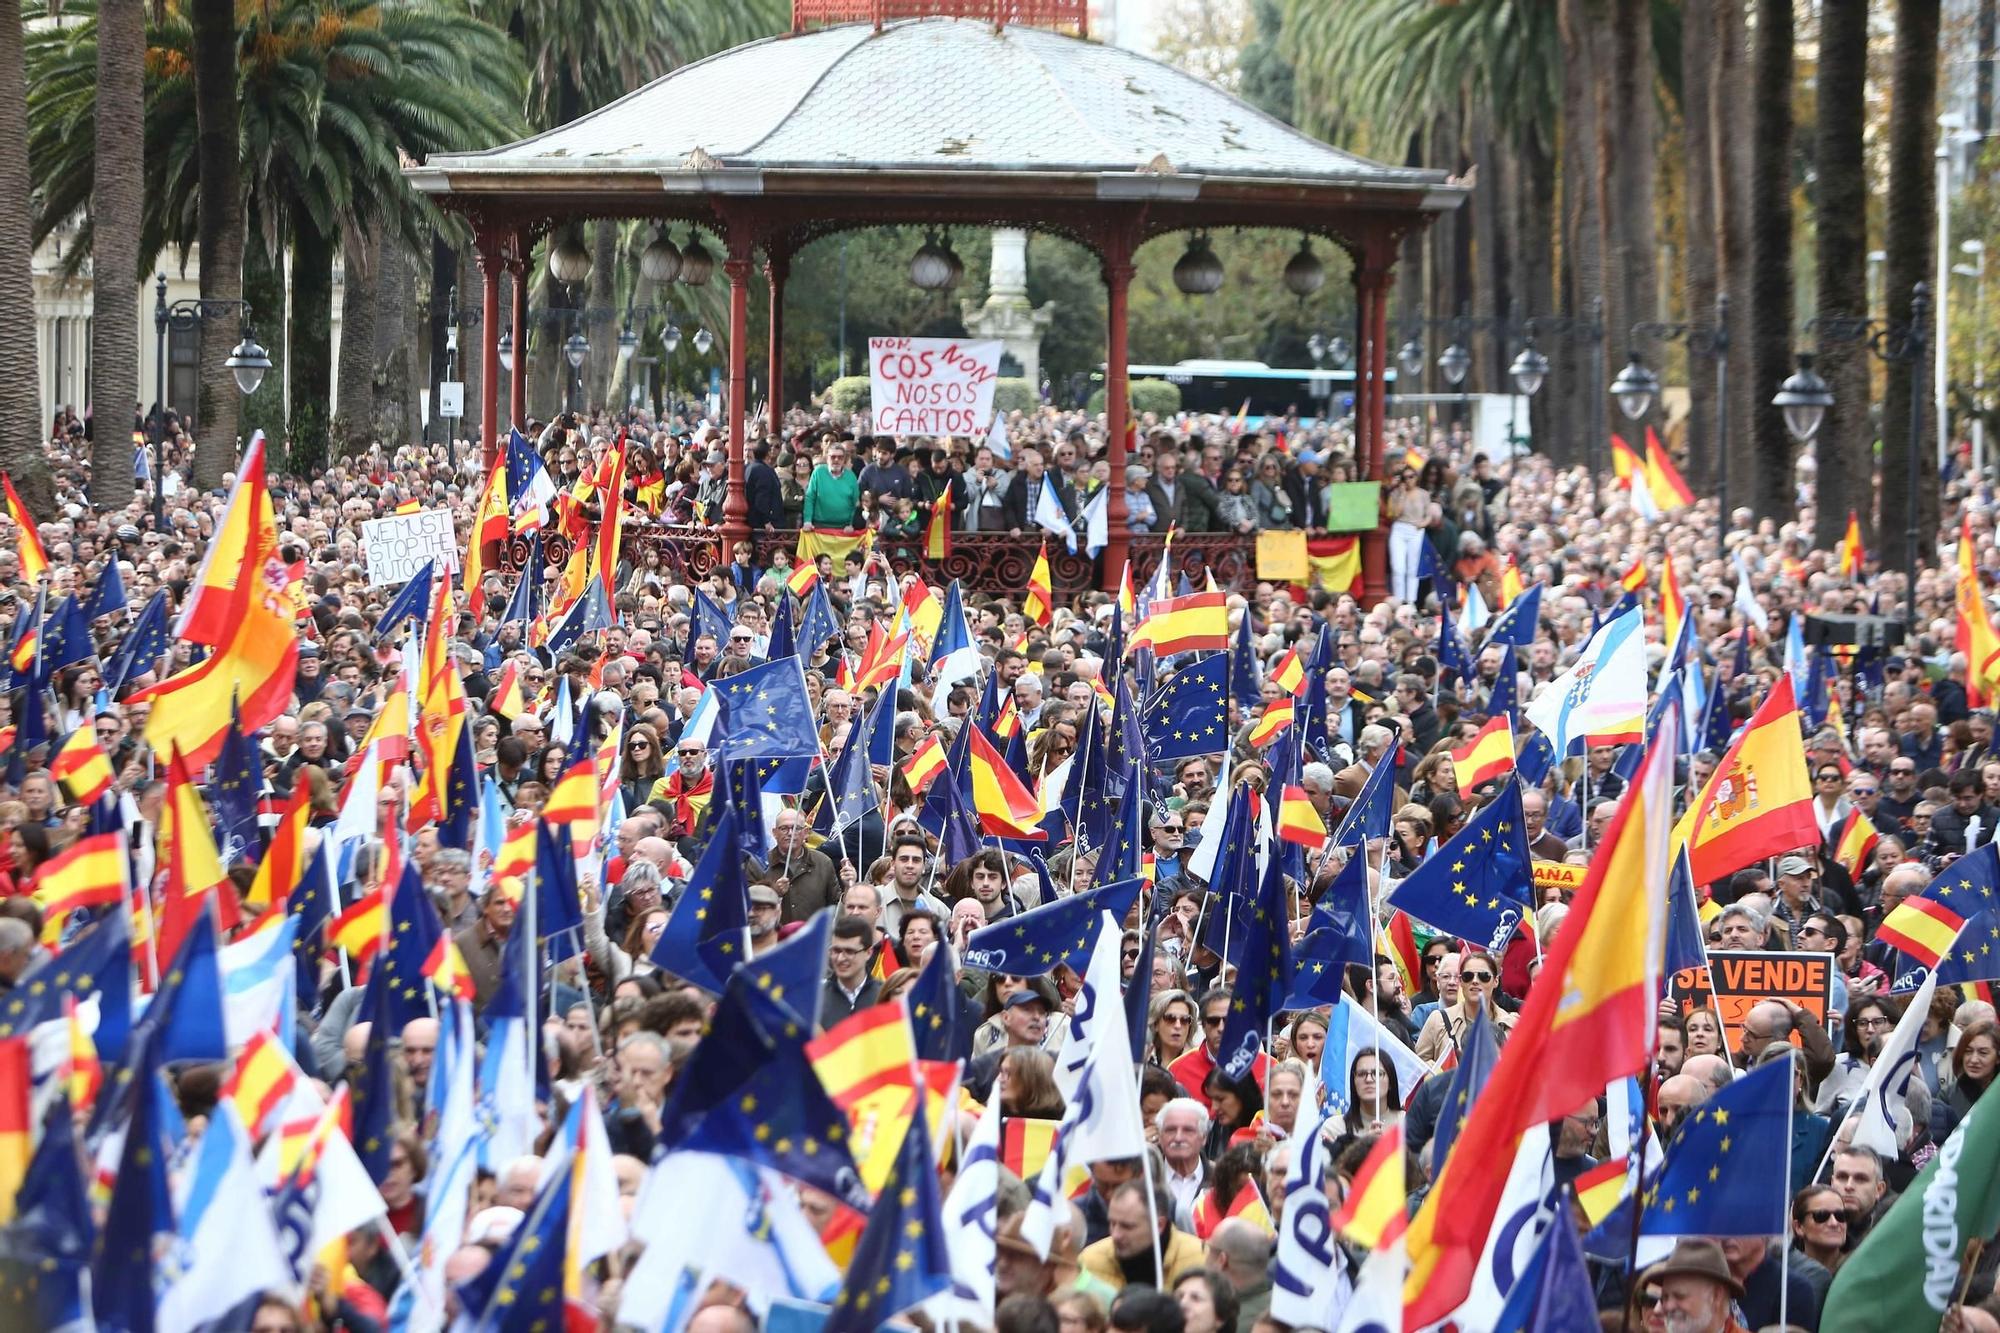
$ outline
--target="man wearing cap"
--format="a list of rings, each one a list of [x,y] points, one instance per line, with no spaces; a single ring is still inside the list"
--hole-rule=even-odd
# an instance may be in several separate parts
[[[1321,476],[1322,454],[1309,448],[1301,450],[1294,466],[1286,472],[1282,480],[1282,486],[1290,500],[1294,526],[1313,532],[1324,530],[1328,514],[1324,480]]]
[[[1780,858],[1777,865],[1777,897],[1773,909],[1774,918],[1782,922],[1789,936],[1809,916],[1824,909],[1818,891],[1817,868],[1808,856],[1795,853]]]
[[[1008,996],[998,1016],[1005,1043],[969,1061],[964,1085],[968,1095],[983,1104],[994,1094],[998,1072],[1008,1050],[1018,1047],[1041,1049],[1048,1034],[1049,1018],[1059,1007],[1057,993],[1053,984],[1046,976],[1030,979],[1029,986]]]
[[[780,910],[782,899],[777,890],[766,883],[758,882],[749,887],[748,896],[752,956],[764,953],[779,943]]]
[[[1707,1238],[1680,1239],[1668,1259],[1648,1270],[1641,1280],[1658,1284],[1660,1291],[1659,1316],[1673,1333],[1748,1333],[1736,1315],[1735,1302],[1743,1296],[1743,1286],[1732,1272],[1720,1245]]]

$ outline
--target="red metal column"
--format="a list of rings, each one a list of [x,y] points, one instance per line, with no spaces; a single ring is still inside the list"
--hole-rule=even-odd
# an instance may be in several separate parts
[[[525,431],[527,422],[525,401],[528,372],[529,333],[528,318],[528,260],[533,248],[533,236],[528,230],[516,230],[508,268],[513,279],[512,298],[512,329],[514,367],[509,378],[510,421],[513,427]]]
[[[1126,495],[1127,437],[1129,423],[1128,350],[1128,295],[1134,271],[1132,235],[1121,228],[1108,235],[1102,247],[1102,269],[1108,297],[1108,338],[1106,384],[1106,416],[1110,473],[1107,501],[1107,544],[1103,553],[1102,576],[1104,589],[1116,592],[1131,549]]]
[[[728,253],[722,267],[729,281],[729,317],[728,340],[729,374],[727,470],[727,488],[722,527],[722,550],[726,559],[735,542],[748,538],[747,501],[744,484],[746,425],[748,289],[752,268],[752,241],[748,227],[739,222],[729,226]]]
[[[1382,479],[1386,424],[1387,315],[1395,252],[1394,239],[1379,231],[1368,236],[1355,263],[1354,279],[1359,317],[1360,376],[1355,411],[1360,474],[1367,479]],[[1387,595],[1388,554],[1386,530],[1380,526],[1362,534],[1362,602],[1370,607]]]
[[[769,389],[768,406],[768,435],[775,440],[782,438],[783,410],[782,380],[784,367],[783,348],[783,296],[789,268],[789,258],[781,252],[767,252],[765,271],[769,288],[769,333],[768,356]]]
[[[503,242],[500,232],[483,227],[475,236],[475,253],[482,280],[481,393],[481,433],[484,467],[489,473],[498,457],[498,381],[500,372],[498,355],[499,319],[499,278],[503,260]]]

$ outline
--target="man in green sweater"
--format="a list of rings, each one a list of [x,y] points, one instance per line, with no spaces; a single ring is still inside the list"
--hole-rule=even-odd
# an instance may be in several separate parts
[[[825,462],[816,466],[809,479],[804,497],[801,522],[804,528],[850,529],[858,526],[860,491],[858,476],[849,466],[849,445],[841,440],[830,444]]]

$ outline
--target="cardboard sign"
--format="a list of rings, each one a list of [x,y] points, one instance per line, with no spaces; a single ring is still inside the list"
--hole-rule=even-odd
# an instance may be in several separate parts
[[[439,509],[399,514],[362,523],[362,536],[371,587],[392,587],[404,584],[429,561],[435,560],[439,573],[455,571],[459,568],[459,548],[450,511]]]
[[[1536,859],[1531,864],[1532,884],[1538,890],[1554,885],[1572,894],[1581,887],[1588,873],[1588,867],[1559,862]]]
[[[1000,341],[910,337],[874,337],[869,340],[871,408],[874,429],[878,434],[983,437],[993,422],[993,400],[1002,348]]]
[[[1326,531],[1340,533],[1373,531],[1381,526],[1381,484],[1378,480],[1340,483],[1329,483],[1326,488],[1327,516]]]
[[[1830,1003],[1834,957],[1831,953],[1711,950],[1709,975],[1697,969],[1684,969],[1673,976],[1669,993],[1683,1016],[1701,1007],[1719,1009],[1732,1053],[1740,1050],[1744,1024],[1751,1007],[1765,1000],[1781,1000],[1795,1004],[1825,1024]],[[1711,976],[1714,993],[1712,1006],[1710,991]]]

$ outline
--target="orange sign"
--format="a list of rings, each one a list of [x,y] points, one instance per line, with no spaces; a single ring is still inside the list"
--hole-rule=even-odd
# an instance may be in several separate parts
[[[1751,1008],[1763,1000],[1780,1000],[1795,1004],[1825,1024],[1830,1003],[1834,956],[1828,953],[1711,950],[1709,973],[1687,968],[1673,975],[1670,993],[1683,1017],[1696,1009],[1713,1008],[1719,1010],[1732,1052],[1740,1050],[1744,1023]]]

